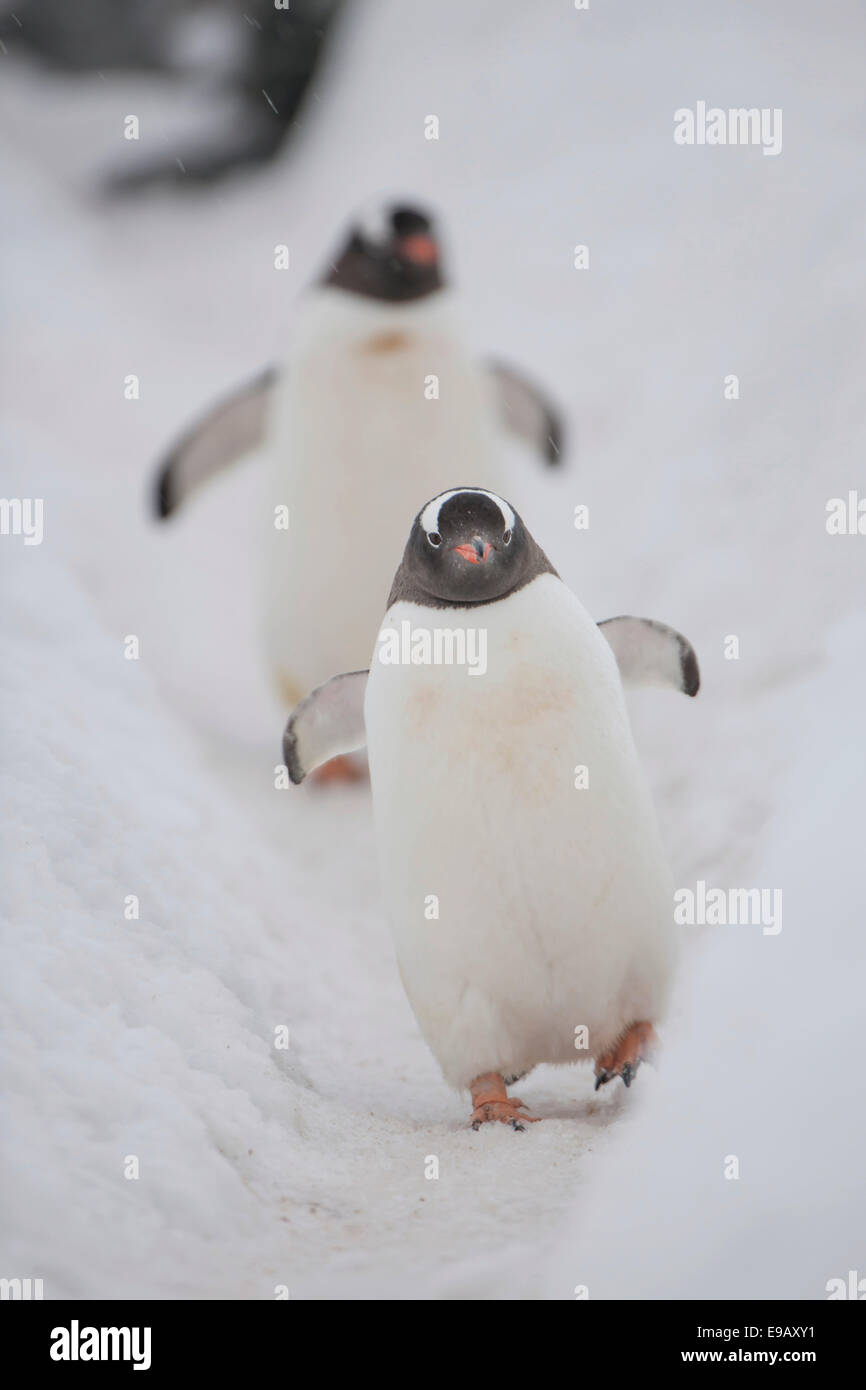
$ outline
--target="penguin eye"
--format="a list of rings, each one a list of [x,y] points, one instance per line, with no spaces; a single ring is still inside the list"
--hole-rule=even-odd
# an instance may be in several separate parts
[[[427,538],[429,543],[432,547],[437,548],[442,544],[442,536],[437,532],[432,532],[427,534]]]
[[[506,546],[510,544],[512,537],[512,532],[509,528],[504,533],[503,538],[503,542]]]

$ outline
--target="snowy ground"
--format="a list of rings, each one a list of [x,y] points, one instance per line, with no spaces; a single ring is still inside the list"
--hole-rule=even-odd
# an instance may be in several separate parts
[[[45,498],[45,543],[3,537],[2,663],[6,1025],[1,1274],[44,1278],[46,1295],[270,1298],[279,1284],[296,1297],[568,1297],[583,1283],[593,1296],[824,1296],[825,1280],[864,1264],[864,1133],[857,1011],[863,995],[858,833],[862,825],[863,537],[828,537],[824,503],[862,484],[864,343],[862,17],[855,3],[730,4],[717,13],[690,5],[473,4],[467,36],[464,4],[378,0],[343,29],[297,144],[275,165],[187,199],[169,194],[109,207],[92,193],[100,170],[136,155],[121,137],[123,116],[138,113],[146,142],[171,150],[170,131],[209,116],[152,78],[52,80],[22,66],[4,73],[3,495]],[[585,1070],[539,1071],[520,1091],[545,1122],[524,1133],[465,1129],[466,1101],[445,1089],[401,992],[379,906],[366,793],[275,792],[272,780],[283,716],[264,689],[249,619],[250,542],[244,508],[254,461],[162,532],[149,522],[144,501],[154,457],[201,403],[272,358],[291,330],[291,300],[317,268],[353,205],[384,189],[419,196],[440,209],[476,342],[526,365],[566,404],[577,446],[569,474],[552,483],[527,459],[524,510],[561,570],[597,617],[635,610],[675,623],[698,647],[705,686],[695,703],[649,694],[633,705],[679,884],[783,888],[786,924],[778,938],[744,927],[714,929],[688,961],[661,1071],[596,1098]],[[783,108],[784,150],[681,148],[672,143],[673,109],[699,101]],[[292,271],[272,270],[276,242],[290,244]],[[589,533],[570,526],[575,503],[591,506]],[[572,269],[574,244],[590,245],[590,271]],[[141,400],[123,400],[126,374],[141,377]],[[426,114],[440,116],[440,141],[422,139]],[[723,400],[723,377],[739,375],[741,399]],[[141,660],[123,659],[126,635],[139,635]],[[723,659],[727,635],[739,636],[740,660]],[[722,1175],[729,1154],[741,1159],[739,1182]],[[128,1155],[139,1157],[139,1180],[123,1177]],[[273,1047],[277,1026],[291,1030],[288,1050]]]

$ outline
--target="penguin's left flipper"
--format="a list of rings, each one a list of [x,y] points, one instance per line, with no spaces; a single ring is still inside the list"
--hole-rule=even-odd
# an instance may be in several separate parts
[[[283,737],[283,755],[290,779],[295,784],[300,784],[311,771],[338,755],[354,752],[366,745],[364,701],[369,670],[362,670],[338,675],[316,688],[297,705],[289,718]]]
[[[657,621],[627,616],[602,621],[598,626],[614,652],[624,684],[666,686],[682,691],[690,696],[696,696],[700,686],[700,677],[696,654],[690,642],[679,632]]]
[[[186,432],[165,459],[157,475],[154,499],[155,512],[161,520],[170,516],[196,487],[260,444],[265,436],[273,387],[278,375],[274,369],[267,369],[220,401]]]
[[[560,414],[556,408],[537,386],[516,369],[499,361],[487,362],[488,370],[493,381],[501,417],[507,429],[531,445],[551,465],[560,462],[564,441],[564,430]]]

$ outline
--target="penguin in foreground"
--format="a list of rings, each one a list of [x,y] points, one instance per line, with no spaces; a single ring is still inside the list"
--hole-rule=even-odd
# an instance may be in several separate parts
[[[466,344],[442,267],[438,237],[430,217],[414,207],[388,205],[354,224],[339,255],[299,305],[291,350],[281,367],[264,372],[209,412],[174,446],[159,472],[155,498],[158,517],[171,517],[197,486],[252,449],[264,445],[270,466],[262,500],[263,639],[276,685],[288,709],[344,663],[367,663],[397,554],[418,500],[471,467],[484,485],[507,493],[512,471],[498,436],[504,429],[526,440],[546,463],[557,463],[562,447],[562,429],[555,409],[514,367],[477,362]],[[288,507],[288,530],[274,529],[276,507]]]
[[[694,696],[700,687],[696,655],[686,639],[663,623],[622,616],[597,625],[560,578],[512,506],[488,490],[467,486],[438,495],[418,513],[394,580],[371,668],[336,676],[306,698],[290,716],[282,746],[291,781],[298,783],[323,760],[367,743],[382,878],[402,981],[426,1040],[450,1085],[472,1093],[472,1126],[496,1119],[520,1127],[534,1117],[506,1087],[540,1064],[594,1060],[597,1088],[617,1076],[629,1084],[656,1040],[655,1025],[664,1013],[677,952],[671,876],[630,730],[622,683],[664,685]],[[586,1028],[589,1047],[577,1051]]]

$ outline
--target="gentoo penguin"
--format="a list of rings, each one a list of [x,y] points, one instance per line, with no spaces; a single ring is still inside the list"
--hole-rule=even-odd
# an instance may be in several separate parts
[[[262,501],[263,628],[268,661],[288,708],[347,661],[359,665],[368,661],[393,567],[418,501],[472,466],[483,485],[504,491],[513,466],[496,435],[502,427],[529,441],[547,463],[559,460],[563,434],[555,410],[514,368],[478,363],[468,348],[445,281],[436,232],[428,215],[408,206],[386,206],[353,225],[341,252],[299,306],[291,350],[283,366],[264,372],[201,419],[171,451],[159,473],[155,501],[159,517],[170,516],[197,485],[261,443],[271,463]],[[274,529],[275,507],[288,507],[288,530]]]
[[[421,1029],[449,1084],[472,1092],[472,1123],[534,1120],[505,1087],[539,1064],[595,1060],[596,1088],[618,1075],[628,1087],[655,1040],[654,1026],[664,1010],[676,954],[672,885],[652,805],[636,755],[623,694],[623,682],[667,685],[695,696],[700,683],[695,653],[685,638],[661,623],[625,616],[596,624],[560,578],[512,506],[491,492],[475,487],[447,491],[426,504],[416,518],[391,590],[371,668],[335,677],[305,699],[291,715],[284,736],[284,759],[296,784],[322,760],[366,742],[382,875],[401,976]]]

